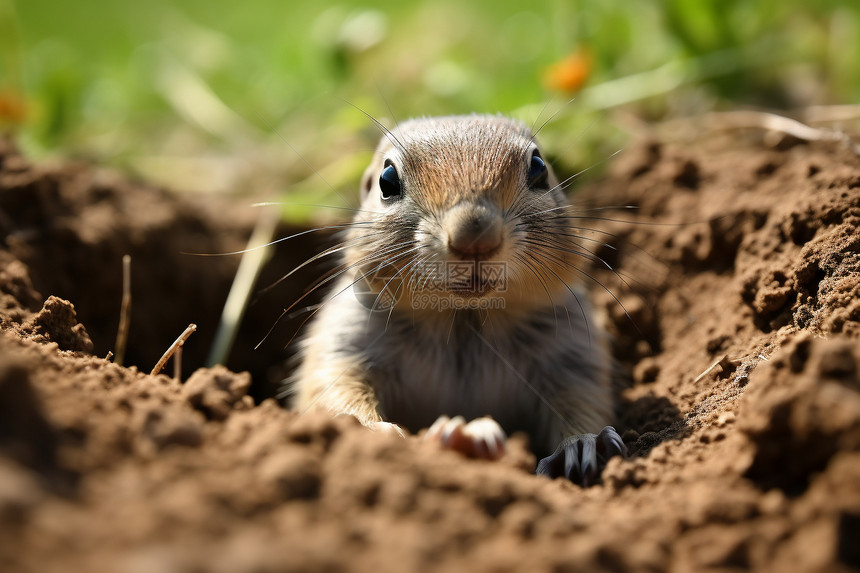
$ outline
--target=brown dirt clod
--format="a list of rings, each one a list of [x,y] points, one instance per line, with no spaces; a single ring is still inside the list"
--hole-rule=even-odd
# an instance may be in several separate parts
[[[593,283],[594,305],[605,313],[620,371],[631,373],[619,386],[618,425],[632,456],[609,461],[601,484],[587,490],[530,474],[535,461],[522,437],[512,437],[506,458],[497,463],[466,459],[419,441],[365,431],[352,418],[290,412],[268,397],[287,371],[283,346],[300,320],[276,326],[269,341],[252,351],[280,313],[320,272],[319,268],[260,295],[251,308],[227,367],[200,368],[237,263],[234,258],[188,256],[241,249],[254,223],[253,211],[222,198],[189,199],[83,165],[33,166],[6,140],[0,141],[0,485],[0,570],[6,572],[97,571],[616,571],[852,571],[860,565],[860,159],[835,144],[800,144],[776,150],[716,136],[683,146],[646,141],[618,159],[608,177],[574,194],[573,201],[639,206],[634,213],[581,221],[617,238],[605,254],[614,271],[597,260],[580,263]],[[132,254],[132,317],[126,368],[103,359],[115,338],[121,297],[121,257]],[[180,330],[193,321],[200,329],[185,347],[183,382],[145,374]],[[279,251],[262,279],[264,287],[320,249],[319,242],[304,240]]]

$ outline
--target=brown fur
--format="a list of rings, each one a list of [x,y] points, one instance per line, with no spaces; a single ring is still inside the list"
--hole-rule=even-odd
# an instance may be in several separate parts
[[[475,115],[414,120],[404,123],[383,138],[362,180],[362,206],[345,238],[345,269],[303,341],[300,366],[292,383],[295,407],[303,410],[313,407],[354,415],[365,425],[391,421],[414,431],[431,423],[438,415],[492,416],[508,431],[528,431],[538,454],[547,454],[567,435],[597,431],[611,420],[612,407],[605,342],[583,294],[574,287],[578,280],[576,261],[590,252],[573,237],[566,198],[550,168],[548,189],[528,188],[529,161],[536,144],[526,126],[503,117]],[[452,271],[430,271],[432,264],[464,258],[468,261],[485,259],[506,264],[507,280],[467,292],[455,291]],[[451,237],[480,212],[501,227],[501,244],[490,253],[464,256],[450,250]],[[395,166],[404,193],[394,201],[382,200],[378,180],[387,162]],[[369,285],[371,302],[376,293],[393,293],[394,304],[372,312],[355,293],[356,285]],[[416,303],[432,295],[460,305],[501,304],[504,308],[459,309],[420,308]],[[392,271],[382,278],[362,277],[384,265]]]

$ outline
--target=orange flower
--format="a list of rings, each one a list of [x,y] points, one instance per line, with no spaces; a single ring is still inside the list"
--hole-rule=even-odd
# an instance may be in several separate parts
[[[581,48],[563,59],[549,66],[544,73],[544,85],[551,90],[569,93],[577,92],[585,83],[591,70],[592,64],[590,55],[585,49]]]
[[[0,125],[9,124],[21,125],[26,118],[27,112],[27,106],[21,94],[16,91],[6,89],[0,91]]]

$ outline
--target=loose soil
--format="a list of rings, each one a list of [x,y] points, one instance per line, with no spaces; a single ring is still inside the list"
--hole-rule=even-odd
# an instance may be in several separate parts
[[[513,438],[508,456],[498,463],[469,460],[420,442],[367,432],[350,419],[295,414],[269,398],[286,372],[287,345],[304,316],[280,322],[258,350],[252,350],[281,312],[322,270],[318,268],[269,290],[254,300],[227,368],[200,369],[238,260],[234,257],[202,257],[185,254],[227,252],[242,248],[256,217],[254,209],[222,199],[184,198],[88,165],[33,166],[7,142],[0,144],[0,500],[0,571],[18,571],[453,571],[850,571],[860,569],[860,159],[837,145],[799,144],[776,150],[736,133],[682,145],[641,142],[626,152],[603,180],[577,192],[584,224],[602,229],[596,252],[617,274],[596,260],[585,264],[597,306],[605,310],[624,384],[619,385],[619,427],[631,457],[610,460],[600,485],[587,489],[530,475],[534,462],[523,438]],[[131,253],[133,302],[127,368],[102,358],[114,345],[121,298],[121,257]],[[260,280],[266,286],[331,240],[311,235],[281,246]],[[190,321],[200,329],[185,345],[183,381],[145,374]],[[637,207],[592,211],[594,205]]]

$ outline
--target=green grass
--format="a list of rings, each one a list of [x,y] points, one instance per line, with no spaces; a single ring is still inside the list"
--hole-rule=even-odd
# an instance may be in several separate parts
[[[477,112],[502,112],[533,121],[559,113],[541,136],[565,170],[581,169],[601,160],[623,144],[624,134],[614,119],[619,108],[648,121],[732,107],[792,108],[817,103],[860,102],[860,8],[855,1],[758,0],[575,1],[545,0],[530,3],[508,0],[336,3],[325,2],[162,0],[135,3],[120,1],[0,0],[0,97],[21,96],[28,110],[23,120],[1,115],[30,155],[79,156],[129,169],[178,189],[232,192],[277,192],[313,176],[311,170],[288,146],[293,146],[337,188],[353,195],[364,159],[378,136],[370,121],[350,103],[389,124],[409,116]],[[566,106],[573,94],[548,92],[542,81],[546,68],[581,47],[589,52],[593,65],[583,93]],[[306,196],[325,184],[311,178],[301,186]]]

